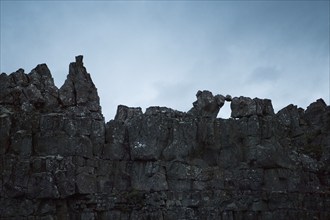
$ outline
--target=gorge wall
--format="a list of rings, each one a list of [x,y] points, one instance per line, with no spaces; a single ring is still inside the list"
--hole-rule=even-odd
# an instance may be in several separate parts
[[[330,107],[321,99],[317,100],[304,110],[294,105],[289,105],[275,114],[270,100],[244,97],[216,96],[207,91],[199,91],[192,109],[186,113],[163,107],[150,107],[143,113],[140,108],[132,108],[120,105],[114,120],[105,123],[101,110],[97,90],[83,64],[82,56],[77,56],[76,61],[70,64],[68,77],[60,90],[55,86],[50,72],[45,64],[39,65],[28,74],[21,69],[9,75],[1,73],[0,81],[0,219],[52,220],[69,219],[85,220],[102,219],[224,219],[330,219]],[[231,102],[232,117],[228,119],[216,118],[219,110],[225,102]]]

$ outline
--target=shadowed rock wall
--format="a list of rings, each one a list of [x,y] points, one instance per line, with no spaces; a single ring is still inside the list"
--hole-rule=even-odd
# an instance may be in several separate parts
[[[56,219],[221,219],[330,219],[330,107],[321,99],[311,104],[306,110],[289,105],[275,114],[270,100],[244,97],[214,96],[210,91],[199,91],[192,109],[186,113],[163,107],[150,107],[143,113],[140,108],[132,108],[122,105],[118,106],[116,118],[105,124],[101,111],[97,90],[83,64],[82,55],[69,65],[69,74],[63,86],[59,89],[55,86],[50,72],[45,64],[39,65],[28,74],[21,69],[9,75],[2,73],[0,79],[0,219],[10,219],[49,220]],[[232,118],[228,119],[216,118],[219,110],[226,102],[231,102]]]

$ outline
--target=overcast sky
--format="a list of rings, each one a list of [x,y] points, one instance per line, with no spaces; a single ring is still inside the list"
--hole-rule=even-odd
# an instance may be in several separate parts
[[[102,110],[106,120],[112,119],[119,104],[135,107],[165,106],[182,111],[188,111],[196,99],[195,95],[198,90],[209,90],[214,94],[270,98],[276,111],[292,103],[304,108],[317,99],[322,97],[329,106],[329,1],[162,1],[158,2],[128,1],[123,2],[93,1],[1,1],[1,72],[11,73],[22,67],[28,74],[37,64],[46,63],[51,71],[57,87],[61,87],[67,75],[69,63],[74,61],[76,55],[84,54],[84,63],[96,86],[101,100]],[[226,118],[229,114],[229,103],[227,103],[218,116]]]

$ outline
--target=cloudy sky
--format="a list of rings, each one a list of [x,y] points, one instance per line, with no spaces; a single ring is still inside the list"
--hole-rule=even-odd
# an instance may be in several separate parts
[[[67,75],[69,63],[73,61],[76,55],[84,54],[84,63],[98,90],[104,115],[108,121],[114,117],[118,105],[139,106],[144,109],[149,106],[165,106],[183,111],[188,111],[196,99],[195,95],[198,90],[209,90],[214,94],[270,98],[276,111],[292,103],[304,108],[317,99],[322,97],[329,105],[329,1],[161,1],[157,2],[143,1],[9,1],[1,1],[1,42],[0,72],[11,73],[22,67],[28,73],[38,64],[46,62],[51,71],[57,87],[61,87]],[[228,102],[220,112],[219,117],[228,117],[229,112]]]

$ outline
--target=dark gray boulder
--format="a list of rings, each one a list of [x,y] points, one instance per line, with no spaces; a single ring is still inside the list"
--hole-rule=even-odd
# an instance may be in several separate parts
[[[123,105],[119,105],[117,108],[117,112],[115,116],[115,120],[122,121],[129,120],[135,117],[142,115],[142,109],[139,107],[136,108],[132,107],[128,107]]]
[[[241,96],[239,97],[234,97],[231,102],[231,108],[232,112],[231,113],[231,117],[236,118],[248,117],[254,115],[266,116],[267,115],[273,115],[274,113],[273,106],[272,108],[271,100],[267,99],[261,99],[257,98],[253,99],[246,97]]]
[[[197,99],[193,104],[193,108],[187,113],[194,115],[196,117],[205,117],[216,118],[218,113],[220,109],[224,104],[225,100],[225,96],[219,95],[213,96],[213,94],[209,91],[206,90],[202,91],[198,91],[196,95]]]

